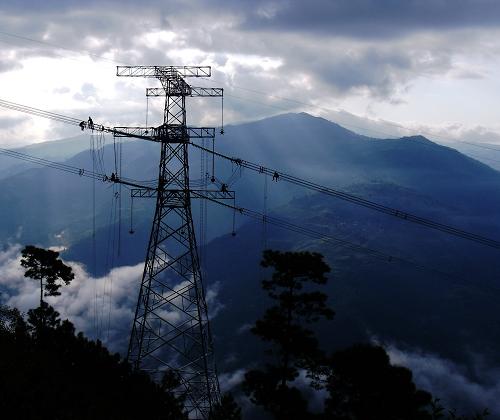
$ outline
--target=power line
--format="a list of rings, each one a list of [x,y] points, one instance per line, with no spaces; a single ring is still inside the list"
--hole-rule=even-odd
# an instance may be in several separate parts
[[[411,265],[421,270],[430,271],[437,273],[441,275],[450,276],[450,274],[426,266],[405,258],[396,256],[368,247],[331,235],[322,233],[313,229],[297,225],[286,220],[282,219],[242,207],[235,206],[207,197],[202,194],[197,192],[193,192],[194,197],[203,198],[209,201],[214,202],[222,206],[230,209],[255,220],[262,221],[271,225],[310,237],[318,240],[336,245],[356,251],[359,251],[373,258],[388,262],[398,262]]]
[[[306,227],[297,225],[279,218],[241,207],[237,207],[211,198],[196,191],[192,191],[192,195],[196,198],[202,198],[218,204],[253,219],[261,221],[265,218],[265,222],[277,227],[307,236],[324,242],[334,244],[349,249],[361,252],[371,257],[387,262],[399,262],[411,265],[419,269],[433,272],[450,277],[450,274],[426,266],[405,258],[396,256],[371,248],[331,235],[327,235]],[[0,149],[0,153],[15,158],[46,167],[59,170],[105,182],[113,182],[106,175],[44,159],[18,152],[6,149]],[[154,190],[155,188],[145,186],[126,180],[117,179],[113,181],[122,184],[126,187],[130,186]]]
[[[51,161],[47,159],[37,157],[12,150],[8,149],[0,148],[0,154],[2,154],[14,158],[38,165],[59,170],[76,175],[92,179],[104,181],[108,179],[106,175],[97,173],[87,169],[74,167],[63,163]]]
[[[86,50],[79,50],[66,47],[57,44],[28,37],[4,31],[0,31],[0,34],[13,38],[21,39],[22,40],[31,42],[57,49],[61,49],[69,52],[73,52],[79,54],[84,54],[94,58],[110,62],[110,63],[123,64],[113,59],[108,58],[91,52]]]
[[[0,148],[0,154],[37,165],[62,171],[82,177],[93,179],[104,182],[115,182],[104,173],[100,173],[84,168],[80,168],[62,163],[53,161],[46,159],[23,153],[10,149]],[[119,179],[123,185],[143,188],[148,189],[156,189],[147,184],[141,185],[143,181],[138,181],[131,178],[123,177]]]
[[[266,168],[258,164],[254,163],[238,158],[230,157],[221,153],[203,147],[191,142],[191,145],[219,157],[259,173],[263,173],[269,176],[277,176],[281,179],[293,184],[324,194],[331,196],[395,217],[455,236],[498,249],[500,249],[500,242],[486,237],[425,218],[418,216],[408,212],[380,204],[342,191],[327,187],[272,169]],[[18,111],[37,115],[46,118],[53,119],[70,124],[82,126],[86,128],[96,127],[101,131],[145,139],[151,139],[149,136],[137,135],[132,132],[126,132],[96,124],[90,125],[78,119],[18,104],[0,99],[0,106],[4,106],[4,102],[10,107],[12,103]]]
[[[327,195],[361,206],[395,217],[465,239],[479,243],[493,248],[500,249],[500,242],[489,238],[425,218],[415,215],[411,213],[387,206],[338,190],[320,185],[276,170],[267,168],[255,163],[250,162],[242,159],[230,157],[221,153],[213,151],[209,149],[203,149],[216,156],[232,162],[259,173],[278,179]],[[191,143],[195,148],[203,148],[196,144]]]
[[[76,125],[80,124],[81,120],[71,117],[53,112],[47,111],[40,109],[1,99],[0,100],[0,106],[4,108],[10,109],[16,111],[26,113],[44,118],[62,122],[67,124]]]
[[[485,149],[494,151],[499,152],[500,152],[500,146],[497,148],[482,144],[465,141],[461,141],[458,143],[462,143]]]

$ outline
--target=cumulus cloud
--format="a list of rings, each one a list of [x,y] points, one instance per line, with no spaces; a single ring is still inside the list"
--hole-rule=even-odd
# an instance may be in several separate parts
[[[8,116],[0,117],[0,129],[10,129],[17,126],[19,124],[21,124],[27,120],[27,117],[16,115],[18,116]]]
[[[305,398],[308,402],[308,406],[312,412],[321,412],[324,407],[324,403],[328,395],[327,391],[323,389],[317,390],[310,386],[311,379],[307,377],[307,372],[304,370],[300,370],[298,377],[290,384],[301,390]],[[242,368],[229,372],[224,372],[218,375],[220,387],[223,393],[230,392],[234,392],[241,385],[244,380],[247,369]],[[248,398],[241,393],[237,393],[237,399],[244,411],[252,412],[253,407]]]
[[[209,310],[209,319],[214,319],[225,306],[218,298],[219,293],[220,289],[220,282],[215,282],[208,287],[206,291],[205,299]]]
[[[232,372],[225,372],[218,375],[219,382],[221,390],[223,393],[227,392],[231,392],[234,388],[238,386],[243,382],[245,373],[246,373],[246,369],[238,369]]]
[[[459,412],[469,414],[482,411],[487,407],[494,417],[500,415],[500,402],[498,398],[500,394],[500,367],[488,366],[480,356],[476,355],[472,356],[472,366],[466,367],[432,353],[416,350],[404,350],[393,344],[385,346],[393,364],[404,366],[412,370],[415,382],[419,388],[429,391],[436,397],[441,399],[441,403],[448,408],[456,408]]]
[[[459,122],[446,122],[438,126],[430,127],[420,124],[414,124],[413,131],[425,133],[432,138],[433,136],[438,139],[449,142],[461,142],[466,141],[479,143],[498,144],[500,148],[500,127],[497,128],[498,131],[493,131],[491,128],[478,125],[473,126],[457,123]]]
[[[417,349],[403,349],[399,346],[392,343],[382,343],[374,337],[373,342],[384,347],[389,355],[392,364],[409,368],[413,373],[413,379],[419,389],[428,391],[442,403],[448,409],[456,409],[458,413],[470,415],[488,408],[494,418],[500,415],[500,402],[497,397],[500,393],[500,367],[491,365],[487,360],[477,354],[472,355],[470,365],[464,366],[435,354]],[[309,404],[310,409],[316,412],[320,412],[328,395],[327,391],[323,389],[318,391],[310,387],[310,380],[302,369],[293,384],[303,392]],[[221,389],[225,392],[234,391],[242,382],[247,369],[240,369],[220,374]]]
[[[5,53],[0,53],[0,73],[20,69],[22,66],[16,58],[15,59],[15,54],[12,53],[7,55],[7,57]]]
[[[86,101],[95,102],[97,98],[97,90],[95,86],[91,83],[84,83],[81,88],[79,92],[75,93],[74,98],[75,99],[81,101]]]

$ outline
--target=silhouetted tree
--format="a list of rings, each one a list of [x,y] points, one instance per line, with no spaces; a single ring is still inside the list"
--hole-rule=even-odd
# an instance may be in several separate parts
[[[168,370],[164,373],[160,386],[163,392],[164,392],[165,418],[178,418],[179,413],[183,413],[185,399],[185,395],[179,395],[178,389],[181,384],[181,380],[180,376],[176,371]]]
[[[236,402],[233,397],[231,393],[227,393],[222,396],[220,403],[215,406],[209,416],[209,420],[242,420],[241,409]]]
[[[8,306],[0,304],[0,337],[2,335],[11,334],[15,332],[19,325],[22,321],[22,317],[20,313],[17,309],[8,307]]]
[[[488,410],[475,414],[471,417],[459,415],[453,410],[448,410],[441,406],[438,399],[433,399],[431,394],[417,388],[413,381],[411,370],[404,367],[391,365],[388,354],[382,347],[369,344],[358,344],[344,350],[336,352],[331,358],[327,368],[329,372],[326,379],[326,385],[329,395],[325,403],[325,409],[324,418],[339,420],[362,420],[366,419],[375,420],[435,420],[439,419],[456,420],[485,420],[489,414]]]
[[[326,274],[331,270],[323,260],[323,256],[317,253],[301,252],[284,252],[268,250],[264,252],[261,266],[274,269],[271,280],[262,281],[262,287],[277,304],[266,310],[262,319],[258,320],[251,331],[265,341],[272,343],[269,353],[274,355],[274,363],[269,364],[262,370],[250,370],[245,376],[243,388],[253,403],[260,405],[279,419],[303,419],[308,417],[307,403],[298,389],[290,384],[297,378],[300,369],[309,370],[323,360],[323,354],[319,348],[317,339],[308,325],[323,318],[332,320],[334,313],[327,305],[327,296],[319,291],[311,290],[311,286],[325,284],[327,280]]]
[[[70,335],[74,335],[75,331],[73,325],[67,320],[61,321],[59,312],[45,302],[42,302],[41,306],[34,309],[30,309],[27,314],[27,329],[30,333],[33,339],[40,339],[49,340],[51,336],[55,334],[55,333],[60,334],[65,331]]]
[[[328,418],[334,418],[340,420],[362,419],[381,420],[390,420],[403,419],[410,420],[431,419],[428,409],[432,401],[431,394],[417,389],[412,380],[412,372],[407,368],[391,365],[389,357],[382,347],[366,344],[361,344],[342,351],[337,352],[332,356],[330,364],[331,371],[328,376],[326,388],[329,392],[329,397],[326,401],[325,412]]]
[[[446,419],[449,420],[486,420],[489,415],[491,414],[488,409],[484,409],[482,412],[474,414],[471,418],[463,415],[458,415],[455,409],[448,410],[440,404],[440,399],[436,398],[431,402],[432,420]]]
[[[174,420],[187,420],[181,404],[171,390],[175,383],[167,377],[162,384],[156,384],[143,372],[134,371],[128,363],[121,361],[118,354],[112,354],[98,341],[94,342],[87,339],[80,333],[76,335],[74,327],[68,320],[61,321],[57,312],[44,302],[42,306],[29,312],[27,326],[15,328],[0,328],[0,417],[8,419],[39,420],[67,419],[78,420],[133,420],[144,418],[158,420],[167,418]],[[44,340],[36,340],[41,316],[47,321],[43,327]],[[20,322],[15,321],[13,325],[22,324],[22,317]],[[10,312],[3,308],[0,313]]]
[[[36,247],[32,245],[28,245],[22,251],[21,265],[26,268],[25,277],[31,278],[40,282],[40,306],[42,306],[44,293],[43,292],[45,286],[45,296],[55,296],[60,295],[59,289],[63,283],[67,285],[73,280],[74,276],[71,267],[65,265],[59,257],[59,252]]]
[[[334,314],[326,305],[327,295],[314,290],[310,286],[326,284],[326,274],[330,271],[320,254],[304,252],[299,253],[271,251],[265,251],[262,267],[274,268],[272,279],[263,281],[262,286],[276,304],[267,309],[262,319],[258,320],[251,331],[272,346],[268,351],[274,358],[262,368],[248,371],[243,382],[243,389],[253,403],[260,406],[280,420],[306,420],[310,419],[341,420],[433,420],[441,419],[454,420],[484,420],[489,414],[487,410],[472,417],[467,417],[441,407],[428,392],[416,388],[410,369],[391,365],[389,357],[382,347],[369,344],[359,344],[328,357],[319,349],[318,342],[309,325],[323,318],[331,320]],[[300,370],[305,370],[314,389],[325,388],[329,393],[323,413],[313,414],[309,412],[307,402],[299,388],[293,382],[298,376]]]

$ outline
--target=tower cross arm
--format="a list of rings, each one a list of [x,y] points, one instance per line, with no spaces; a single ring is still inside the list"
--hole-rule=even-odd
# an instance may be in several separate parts
[[[211,66],[117,66],[117,76],[132,77],[161,78],[194,77],[211,77]]]
[[[230,190],[221,191],[219,190],[196,190],[190,189],[189,191],[191,198],[198,199],[219,200],[235,200],[235,192]],[[158,193],[157,189],[144,187],[140,188],[135,188],[131,189],[131,198],[156,198]],[[175,190],[170,190],[171,192],[175,192]],[[183,192],[179,190],[178,192]]]
[[[162,125],[158,127],[114,127],[113,132],[114,137],[132,137],[156,142],[175,143],[187,143],[190,139],[211,138],[215,138],[215,128],[211,127],[186,127],[179,125]]]
[[[185,96],[198,97],[222,97],[224,88],[214,88],[198,87],[190,86],[190,92]],[[171,96],[178,95],[177,91],[168,91],[163,88],[146,88],[146,96],[150,97]]]

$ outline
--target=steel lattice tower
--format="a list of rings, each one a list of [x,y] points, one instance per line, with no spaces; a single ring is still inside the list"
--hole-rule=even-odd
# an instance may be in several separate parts
[[[207,419],[213,405],[221,399],[215,363],[207,309],[201,275],[191,209],[191,192],[189,181],[188,144],[192,138],[214,138],[215,128],[189,128],[186,124],[186,96],[222,96],[222,89],[195,88],[186,83],[185,77],[207,77],[212,73],[209,67],[139,66],[118,66],[117,76],[147,77],[158,78],[163,88],[147,88],[147,96],[166,96],[163,124],[158,127],[119,127],[122,133],[132,133],[143,139],[159,142],[161,146],[158,187],[153,193],[149,190],[133,190],[132,196],[156,197],[156,207],[130,340],[127,358],[134,366],[150,373],[155,380],[160,380],[165,370],[172,369],[178,373],[181,385],[177,391],[185,396],[185,405],[190,418]]]

